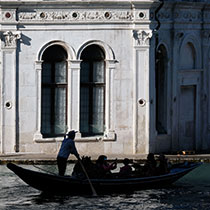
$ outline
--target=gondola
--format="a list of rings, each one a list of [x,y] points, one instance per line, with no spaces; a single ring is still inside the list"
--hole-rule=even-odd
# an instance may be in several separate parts
[[[140,177],[120,178],[116,176],[115,178],[97,179],[91,179],[91,183],[98,194],[108,192],[112,193],[115,192],[125,192],[139,190],[147,188],[161,188],[172,183],[176,181],[194,169],[201,165],[201,163],[190,163],[186,164],[178,165],[172,168],[169,173],[163,175],[146,177]],[[73,194],[91,194],[91,188],[89,183],[87,179],[79,179],[72,176],[61,176],[54,174],[50,174],[31,170],[23,168],[12,163],[8,163],[7,167],[11,170],[18,176],[26,183],[30,186],[44,193],[58,194],[62,193]]]

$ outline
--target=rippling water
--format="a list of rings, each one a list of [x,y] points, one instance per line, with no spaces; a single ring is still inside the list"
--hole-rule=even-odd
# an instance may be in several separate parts
[[[176,210],[185,209],[189,210],[193,209],[208,210],[210,209],[210,164],[204,164],[178,181],[168,188],[137,191],[131,194],[114,194],[95,197],[89,196],[88,197],[82,196],[49,196],[42,194],[38,191],[28,186],[17,177],[17,176],[7,169],[5,165],[0,165],[0,209],[9,210],[24,209],[37,210],[41,210],[45,209],[50,210],[60,209],[58,210],[67,209],[69,210],[74,209],[90,210],[103,209],[109,210],[113,209],[126,210],[144,210],[155,209],[166,210],[171,209]],[[55,166],[38,166],[44,168],[47,170],[55,171]],[[33,166],[23,166],[33,169]],[[71,171],[71,166],[67,169]]]

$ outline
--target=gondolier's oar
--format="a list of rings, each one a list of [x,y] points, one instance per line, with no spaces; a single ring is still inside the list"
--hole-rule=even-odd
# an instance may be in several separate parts
[[[79,157],[78,160],[86,176],[91,188],[93,195],[93,196],[97,196],[97,194],[90,180],[85,168],[81,160],[80,159]]]

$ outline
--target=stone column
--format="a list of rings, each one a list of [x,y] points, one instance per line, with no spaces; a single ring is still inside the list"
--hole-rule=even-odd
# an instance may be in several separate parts
[[[1,115],[2,133],[2,153],[12,153],[17,151],[16,145],[17,145],[16,139],[17,135],[16,130],[17,132],[17,126],[16,122],[17,118],[17,111],[16,107],[18,102],[17,101],[17,73],[18,75],[16,62],[17,50],[17,41],[21,36],[20,32],[16,31],[7,31],[3,33],[2,40],[3,38],[2,47],[2,76],[1,74],[2,80],[2,111]]]
[[[179,60],[179,48],[183,39],[183,38],[185,35],[183,31],[181,30],[175,30],[173,33],[172,44],[173,42],[172,51],[172,79],[173,77],[172,84],[172,125],[171,130],[172,128],[172,140],[171,147],[172,151],[176,151],[179,150],[179,141],[178,122],[178,107],[179,109],[178,102],[178,78]]]
[[[115,134],[113,122],[113,98],[114,92],[113,94],[114,89],[113,85],[114,83],[113,79],[114,80],[113,76],[115,68],[115,60],[106,60],[106,97],[105,95],[106,100],[104,101],[106,101],[105,108],[106,106],[105,115],[105,125],[104,140],[115,140]]]
[[[68,114],[68,129],[71,130],[73,129],[79,131],[80,126],[80,83],[80,65],[81,61],[79,60],[71,60],[70,62],[69,60],[68,79]],[[76,135],[76,139],[80,139],[81,137],[81,133],[79,132]]]
[[[134,68],[134,118],[133,122],[134,134],[133,153],[148,153],[149,149],[149,90],[150,86],[149,81],[150,65],[149,67],[150,51],[150,39],[152,36],[152,31],[148,29],[144,30],[133,30],[133,36],[135,41],[134,44],[135,55],[134,62],[135,67]]]
[[[203,30],[202,33],[201,37],[202,39],[202,45],[203,61],[202,59],[203,65],[203,70],[204,68],[202,80],[203,86],[203,91],[201,100],[202,100],[201,104],[201,108],[203,111],[202,115],[203,121],[204,122],[202,128],[202,141],[203,139],[202,146],[202,150],[207,150],[210,145],[210,105],[209,107],[210,101],[210,97],[209,93],[210,87],[209,83],[210,79],[210,72],[209,74],[210,68],[210,30],[206,29],[208,30]]]
[[[42,136],[43,137],[41,133],[41,85],[42,69],[42,65],[43,61],[36,61],[35,63],[36,75],[37,91],[36,96],[37,94],[37,99],[36,112],[36,116],[37,114],[36,119],[37,119],[36,122],[36,133],[34,135],[34,140],[42,140]]]

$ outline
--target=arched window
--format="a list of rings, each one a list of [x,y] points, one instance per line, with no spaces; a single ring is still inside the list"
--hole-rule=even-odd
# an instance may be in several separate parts
[[[156,59],[157,57],[156,64],[156,129],[159,135],[160,134],[166,134],[167,132],[167,88],[168,84],[167,79],[168,74],[167,69],[167,53],[165,47],[162,45],[160,45],[157,51],[157,54]]]
[[[105,60],[104,62],[105,57],[104,52],[99,46],[95,45],[91,45],[84,49],[81,55],[81,60],[82,60],[81,64],[80,81],[80,131],[83,136],[87,136],[102,135],[104,131],[105,119]]]
[[[42,65],[42,78],[41,113],[41,132],[43,137],[47,137],[58,136],[62,135],[66,132],[67,118],[67,61],[66,63],[67,58],[67,54],[63,47],[57,45],[53,45],[45,50],[42,57],[43,62]]]

